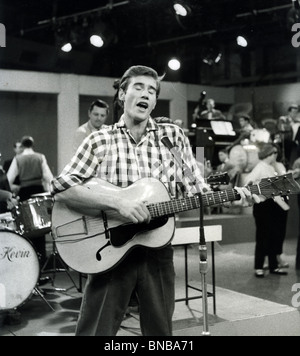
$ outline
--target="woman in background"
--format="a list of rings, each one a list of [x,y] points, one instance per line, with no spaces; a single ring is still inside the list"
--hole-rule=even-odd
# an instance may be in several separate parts
[[[283,244],[285,238],[287,221],[289,207],[286,201],[279,197],[267,200],[262,197],[260,203],[254,205],[253,210],[256,226],[255,270],[256,277],[261,278],[265,277],[264,266],[265,257],[267,256],[269,260],[269,269],[271,274],[280,275],[287,275],[287,271],[283,268],[289,267],[281,259],[280,255],[282,254]],[[275,144],[267,143],[262,145],[259,152],[259,162],[247,177],[246,184],[258,184],[263,178],[276,176],[285,174],[286,170],[283,164],[277,161],[277,157],[279,152],[279,148]]]

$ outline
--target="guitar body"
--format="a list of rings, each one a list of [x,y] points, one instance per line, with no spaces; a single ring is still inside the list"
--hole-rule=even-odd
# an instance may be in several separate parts
[[[67,265],[78,272],[90,274],[102,273],[110,270],[123,260],[130,251],[138,246],[150,248],[161,248],[168,245],[172,240],[175,230],[175,213],[196,209],[202,206],[198,195],[181,199],[171,200],[167,189],[159,180],[152,178],[144,178],[125,188],[120,188],[99,179],[92,179],[84,184],[91,192],[97,193],[102,192],[107,195],[119,196],[127,199],[143,201],[147,206],[152,218],[150,224],[134,224],[124,218],[114,210],[99,211],[94,209],[88,209],[81,211],[70,207],[58,200],[54,202],[52,213],[52,231],[58,252]],[[285,175],[262,179],[260,183],[248,187],[252,194],[258,194],[268,199],[277,196],[287,196],[291,194],[299,194],[300,188],[291,173]],[[217,206],[230,201],[240,200],[242,198],[234,188],[225,191],[209,192],[202,195],[203,206]]]
[[[71,208],[59,201],[55,201],[52,212],[52,232],[58,252],[63,261],[71,268],[81,273],[92,274],[107,272],[121,262],[131,250],[138,246],[142,246],[150,248],[161,248],[168,245],[172,240],[175,229],[175,220],[174,216],[158,218],[151,220],[150,224],[133,224],[125,219],[114,210],[98,211],[91,209],[84,212]],[[136,199],[144,201],[147,205],[170,201],[170,196],[165,186],[158,180],[151,178],[142,179],[126,188],[120,188],[100,179],[94,178],[83,184],[95,193],[101,191],[106,194],[114,195],[129,199]]]

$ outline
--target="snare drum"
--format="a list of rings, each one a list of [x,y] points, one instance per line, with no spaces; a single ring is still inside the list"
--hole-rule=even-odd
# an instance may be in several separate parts
[[[52,196],[45,196],[35,197],[20,203],[13,211],[14,218],[16,222],[17,230],[18,233],[28,238],[34,238],[39,237],[48,233],[51,231],[51,216],[53,205],[53,201]]]
[[[31,243],[25,238],[9,230],[2,229],[0,232],[0,310],[8,310],[13,309],[23,304],[31,295],[38,282],[40,274],[40,269],[38,257]]]

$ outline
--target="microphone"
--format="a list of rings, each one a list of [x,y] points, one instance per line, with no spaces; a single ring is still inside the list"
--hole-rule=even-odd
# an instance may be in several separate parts
[[[193,182],[195,179],[195,178],[191,170],[184,161],[181,156],[179,152],[176,148],[171,142],[169,138],[167,136],[163,136],[165,137],[162,137],[161,142],[168,148],[179,165],[179,166],[183,168],[183,172],[184,176],[188,178]]]
[[[163,136],[165,137],[162,137],[161,141],[170,151],[171,152],[178,163],[179,165],[184,166],[184,163],[180,155],[176,149],[175,147],[167,136]]]

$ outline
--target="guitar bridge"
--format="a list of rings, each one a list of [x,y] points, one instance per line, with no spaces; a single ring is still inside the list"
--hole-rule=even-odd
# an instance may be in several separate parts
[[[108,221],[106,213],[104,211],[100,212],[102,213],[103,227],[104,225],[105,235],[106,239],[109,240],[110,238],[110,231],[108,227]]]

